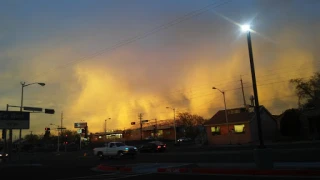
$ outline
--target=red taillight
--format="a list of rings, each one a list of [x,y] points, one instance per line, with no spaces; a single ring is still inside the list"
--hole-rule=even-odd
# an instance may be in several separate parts
[[[156,147],[159,148],[161,148],[161,146]]]
[[[163,146],[166,147],[166,144]]]

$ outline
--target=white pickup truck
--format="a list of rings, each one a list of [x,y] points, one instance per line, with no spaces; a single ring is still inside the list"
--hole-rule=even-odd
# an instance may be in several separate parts
[[[131,156],[133,159],[137,153],[137,148],[133,146],[128,146],[121,142],[108,142],[110,143],[106,143],[104,147],[102,147],[94,148],[93,151],[94,155],[99,157],[100,159],[104,159],[104,157],[108,157],[109,158],[114,157],[118,157],[119,158],[123,156]]]

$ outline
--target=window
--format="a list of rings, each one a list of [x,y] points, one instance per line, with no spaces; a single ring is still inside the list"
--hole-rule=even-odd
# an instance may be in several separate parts
[[[211,127],[211,131],[212,135],[220,135],[221,134],[220,127],[218,126],[214,127]]]
[[[245,125],[243,124],[237,124],[239,125],[234,125],[234,133],[245,133]]]
[[[118,147],[125,146],[125,144],[121,143],[116,143],[117,148]]]

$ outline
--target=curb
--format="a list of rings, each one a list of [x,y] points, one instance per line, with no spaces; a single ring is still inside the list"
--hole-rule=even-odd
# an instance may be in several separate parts
[[[122,173],[128,172],[132,172],[132,168],[131,167],[121,166],[111,166],[99,165],[98,164],[97,169],[101,171],[112,172],[124,172]]]
[[[262,175],[291,176],[320,176],[320,170],[305,170],[285,169],[264,170],[258,169],[228,169],[208,168],[158,168],[157,172],[160,173],[188,173],[203,174],[232,175]]]

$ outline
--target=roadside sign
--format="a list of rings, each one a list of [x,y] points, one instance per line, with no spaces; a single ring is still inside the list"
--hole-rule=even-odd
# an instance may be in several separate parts
[[[148,122],[148,120],[142,120],[141,122],[143,123],[144,122]]]
[[[0,111],[0,129],[29,129],[30,127],[30,112],[11,111]]]
[[[74,128],[85,128],[87,126],[87,122],[81,122],[77,123],[74,123]]]
[[[55,110],[53,109],[45,109],[45,114],[54,114],[55,112]]]
[[[43,108],[35,107],[24,107],[22,108],[26,111],[40,111],[41,113],[42,109]]]

